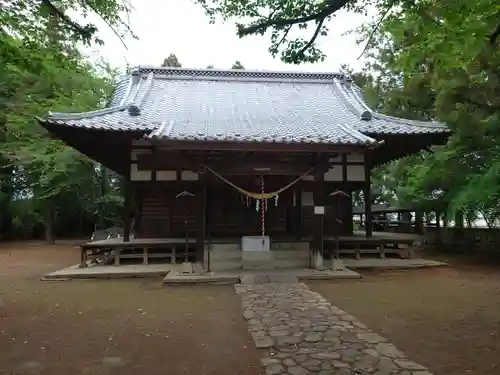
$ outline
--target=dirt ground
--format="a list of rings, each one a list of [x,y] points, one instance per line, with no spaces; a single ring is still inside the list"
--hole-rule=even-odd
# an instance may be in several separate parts
[[[76,248],[65,246],[46,247],[25,244],[0,248],[0,374],[101,375],[111,374],[132,375],[205,374],[260,375],[259,355],[247,333],[238,298],[230,286],[161,287],[160,279],[146,280],[58,281],[42,282],[38,280],[42,274],[79,262],[79,254]],[[363,279],[332,282],[311,282],[311,287],[322,294],[334,304],[355,315],[372,329],[383,334],[416,361],[428,366],[437,375],[500,375],[500,270],[477,266],[467,266],[457,263],[453,268],[391,272],[365,273]]]
[[[231,286],[208,286],[162,287],[159,279],[149,280],[58,281],[42,282],[38,280],[43,273],[77,263],[79,258],[78,249],[60,246],[46,247],[22,245],[24,247],[0,247],[0,374],[101,375],[111,374],[130,375],[206,374],[255,375],[260,374],[259,355],[246,331],[239,300]]]
[[[405,271],[391,271],[363,274],[364,278],[358,281],[328,282],[314,282],[309,285],[339,307],[356,316],[370,328],[380,333],[409,355],[411,359],[429,367],[435,375],[500,375],[500,270],[477,266],[465,266],[459,261],[451,268],[447,268]]]

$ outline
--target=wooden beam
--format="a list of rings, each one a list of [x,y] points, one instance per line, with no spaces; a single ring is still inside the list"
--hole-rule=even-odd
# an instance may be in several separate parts
[[[213,155],[191,155],[163,152],[158,151],[156,154],[142,154],[138,155],[137,162],[139,170],[174,170],[180,168],[186,170],[197,171],[200,164],[204,162],[211,168],[219,173],[230,174],[256,174],[260,175],[265,174],[293,174],[302,173],[311,168],[315,164],[308,156],[283,158],[283,155],[273,154],[275,155],[264,154],[228,153],[215,156]]]
[[[279,153],[227,152],[186,152],[158,150],[157,153],[139,154],[137,160],[139,170],[173,170],[179,168],[196,171],[203,159],[207,165],[214,169],[223,171],[227,174],[294,174],[295,171],[303,169],[307,170],[315,165],[314,160],[312,155],[308,153],[297,153],[293,154],[287,153]],[[345,156],[343,161],[328,162],[326,157],[323,163],[328,166],[364,165],[364,162],[357,161],[347,162]],[[265,171],[266,168],[272,169],[269,171]],[[231,163],[226,162],[231,159]],[[256,168],[260,170],[255,171]]]
[[[168,141],[155,141],[158,145],[165,149],[176,150],[222,150],[226,151],[230,150],[239,151],[257,151],[280,152],[289,152],[293,151],[300,152],[352,152],[356,150],[364,150],[373,146],[361,145],[351,145],[321,144],[309,143],[305,142],[301,143],[251,142],[219,141],[208,141],[202,140],[198,141],[170,140]]]

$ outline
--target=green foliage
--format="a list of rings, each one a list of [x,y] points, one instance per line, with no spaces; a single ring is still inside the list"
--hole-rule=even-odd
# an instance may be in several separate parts
[[[500,48],[491,44],[491,33],[498,25],[499,5],[488,0],[472,1],[468,0],[450,1],[425,0],[417,3],[402,2],[388,14],[380,24],[378,32],[373,35],[367,51],[371,62],[368,66],[368,73],[375,77],[365,83],[366,88],[377,93],[376,108],[389,114],[416,119],[437,119],[446,123],[455,131],[446,146],[433,148],[432,153],[426,152],[396,161],[375,171],[375,180],[390,192],[397,202],[416,203],[425,209],[438,209],[450,218],[458,212],[465,213],[469,220],[481,212],[491,226],[499,223],[500,209],[498,202],[500,195],[500,148],[497,141],[500,130]],[[362,28],[364,41],[373,31],[371,25]],[[378,5],[381,13],[385,6]],[[395,186],[389,181],[398,181]]]
[[[327,22],[333,18],[335,12],[343,8],[353,9],[355,2],[350,0],[336,0],[314,1],[310,2],[294,0],[236,0],[232,1],[218,0],[195,0],[204,8],[212,23],[219,17],[225,20],[236,18],[238,22],[245,19],[246,23],[237,23],[238,36],[243,37],[249,35],[263,35],[270,30],[271,42],[269,52],[274,56],[280,55],[281,59],[288,63],[314,62],[325,59],[325,55],[316,45],[316,41],[319,36],[326,36],[328,32]],[[308,40],[301,37],[293,37],[291,31],[295,27],[302,30],[312,28]]]
[[[365,34],[365,41],[370,45],[374,45],[372,35],[378,31],[381,24],[385,27],[393,20],[407,22],[411,27],[392,29],[397,42],[417,42],[412,51],[418,48],[424,54],[430,50],[436,51],[436,59],[454,64],[458,68],[461,64],[460,60],[454,59],[454,55],[466,51],[472,55],[480,54],[486,44],[493,49],[499,38],[500,30],[499,10],[497,2],[486,0],[477,2],[470,0],[446,1],[428,0],[416,1],[402,0],[330,0],[310,1],[288,0],[195,0],[202,6],[212,22],[216,22],[219,17],[224,21],[236,19],[238,36],[243,37],[249,35],[263,35],[268,32],[270,36],[269,52],[274,56],[279,56],[283,62],[298,64],[305,62],[322,61],[326,57],[317,44],[319,38],[328,35],[328,24],[341,9],[366,15],[368,9],[377,11],[378,15],[373,22],[365,26],[370,31]],[[414,53],[403,49],[400,53],[411,59],[415,57]],[[450,37],[452,39],[450,45],[443,47]],[[428,32],[435,36],[427,41]],[[308,36],[303,39],[302,34]]]
[[[174,67],[178,68],[182,67],[181,63],[179,62],[177,57],[175,54],[171,53],[167,58],[165,58],[161,66],[164,67]]]
[[[121,39],[128,35],[135,37],[127,23],[122,20],[131,13],[131,3],[127,0],[60,0],[56,1],[48,0],[41,1],[37,0],[24,0],[20,1],[8,0],[1,0],[0,5],[0,30],[4,33],[13,33],[22,39],[36,40],[42,42],[47,40],[47,27],[50,23],[51,33],[56,30],[64,36],[62,40],[65,44],[70,45],[76,41],[89,45],[93,43],[104,44],[97,36],[97,27],[92,23],[81,24],[68,14],[79,14],[85,17],[90,14],[94,14],[101,18],[113,31]]]
[[[45,225],[48,237],[52,237],[53,231],[60,235],[66,235],[77,227],[82,228],[92,226],[92,222],[116,222],[121,202],[119,184],[116,176],[108,174],[102,178],[100,170],[92,161],[60,142],[51,139],[36,121],[35,116],[45,116],[48,111],[85,111],[101,107],[110,95],[117,72],[110,70],[107,65],[94,66],[85,61],[76,48],[78,42],[89,43],[95,39],[95,29],[88,25],[80,27],[62,12],[73,11],[87,12],[92,8],[113,27],[118,26],[123,7],[113,0],[95,2],[91,1],[63,2],[43,2],[34,1],[10,2],[0,9],[0,132],[0,232],[3,238],[38,234]],[[111,216],[103,218],[97,213],[104,208]],[[103,194],[102,185],[108,186]]]
[[[234,61],[236,62],[232,65],[231,69],[245,69],[241,62],[239,61]]]

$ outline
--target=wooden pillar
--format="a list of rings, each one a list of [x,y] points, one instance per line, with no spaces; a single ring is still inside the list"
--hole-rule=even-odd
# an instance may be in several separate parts
[[[416,211],[415,214],[415,230],[416,234],[423,234],[423,215],[421,211]]]
[[[124,187],[124,207],[123,212],[124,234],[124,242],[130,242],[131,222],[131,217],[130,219],[131,211],[131,205],[132,201],[131,190],[131,183],[129,179],[129,176],[125,176]]]
[[[295,184],[294,190],[295,198],[295,204],[293,216],[294,216],[294,226],[295,238],[299,241],[302,237],[302,223],[303,215],[302,198],[302,194],[301,181]]]
[[[436,220],[436,240],[437,244],[441,244],[441,224],[440,222],[441,214],[440,212],[436,210],[435,212]]]
[[[204,168],[200,168],[198,172],[199,178],[199,189],[197,203],[198,201],[197,224],[196,255],[196,259],[197,263],[204,265],[205,236],[206,232],[206,196],[207,192],[206,185],[206,174]]]
[[[403,213],[402,211],[403,222],[404,220],[403,228],[402,228],[404,233],[411,233],[411,212],[409,211],[404,211]]]
[[[316,206],[325,206],[325,191],[324,174],[326,170],[321,158],[318,154],[316,162],[315,176],[313,198],[314,205],[313,210],[314,210]],[[313,258],[316,264],[316,259],[324,257],[322,253],[323,248],[323,238],[324,230],[323,226],[324,220],[324,215],[319,215],[314,213],[314,217],[313,222],[315,223],[314,230],[314,247]]]
[[[365,232],[366,238],[372,238],[373,228],[372,205],[371,182],[371,155],[368,151],[365,155],[364,160],[365,158],[364,170],[365,168],[365,186],[363,190],[365,211]]]
[[[454,220],[455,224],[455,228],[462,229],[464,228],[464,216],[462,212],[457,212],[455,215]]]
[[[81,246],[81,257],[80,266],[78,267],[82,268],[87,267],[87,252],[85,247],[83,246]]]
[[[459,241],[462,239],[464,226],[464,216],[462,212],[456,212],[454,218],[454,223],[453,234],[453,238],[455,241]]]

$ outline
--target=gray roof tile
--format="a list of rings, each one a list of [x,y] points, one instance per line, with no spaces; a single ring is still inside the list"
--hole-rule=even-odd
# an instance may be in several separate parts
[[[180,140],[207,140],[253,142],[350,144],[372,144],[377,141],[369,136],[380,134],[415,134],[447,132],[447,128],[439,123],[405,120],[375,113],[365,103],[360,89],[342,74],[332,73],[276,72],[236,70],[223,71],[214,69],[202,70],[169,68],[146,68],[135,70],[128,79],[119,82],[108,108],[86,113],[53,113],[44,121],[75,127],[124,131],[142,131],[150,137]]]

